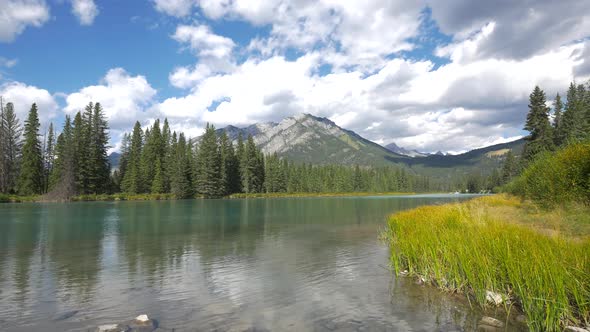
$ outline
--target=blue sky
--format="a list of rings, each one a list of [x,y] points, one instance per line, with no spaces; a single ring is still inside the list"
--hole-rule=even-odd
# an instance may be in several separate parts
[[[102,102],[111,123],[112,144],[116,149],[121,133],[131,128],[136,119],[146,126],[156,118],[168,117],[174,129],[198,136],[207,122],[220,126],[280,120],[303,112],[328,117],[340,125],[384,145],[395,141],[399,146],[427,151],[446,151],[457,152],[521,137],[528,95],[536,83],[543,87],[550,98],[565,89],[571,80],[584,81],[590,77],[590,4],[582,1],[520,1],[498,0],[492,4],[461,0],[444,2],[425,1],[241,0],[108,1],[84,0],[0,0],[0,94],[16,105],[22,119],[33,101],[39,103],[43,124],[53,122],[60,126],[66,114],[73,114],[90,101]]]

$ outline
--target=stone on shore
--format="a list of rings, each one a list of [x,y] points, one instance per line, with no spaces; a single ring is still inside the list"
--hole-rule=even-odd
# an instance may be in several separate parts
[[[504,327],[504,323],[501,321],[497,319],[491,317],[485,316],[480,320],[479,324],[493,327],[500,328]]]
[[[143,314],[138,316],[134,319],[134,321],[129,324],[130,330],[134,332],[150,332],[156,330],[158,327],[157,321],[153,320],[155,319],[150,319],[147,315]]]
[[[568,326],[564,329],[564,332],[590,332],[589,330],[580,327]]]
[[[497,306],[501,305],[504,301],[502,294],[490,291],[486,291],[486,301]]]

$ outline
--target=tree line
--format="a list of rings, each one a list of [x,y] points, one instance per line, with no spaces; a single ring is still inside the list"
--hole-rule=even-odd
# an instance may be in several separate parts
[[[546,94],[539,86],[535,86],[529,97],[528,111],[524,128],[530,134],[525,137],[525,144],[523,152],[520,157],[515,156],[511,151],[507,154],[501,171],[502,177],[502,183],[507,183],[519,174],[539,156],[545,153],[558,151],[569,145],[589,141],[590,137],[590,82],[579,84],[572,82],[568,88],[565,103],[558,92],[553,101],[553,109],[548,106]]]
[[[428,177],[415,175],[400,167],[392,166],[375,168],[356,166],[300,164],[280,158],[276,155],[264,155],[250,135],[245,139],[240,135],[234,143],[224,131],[217,131],[214,126],[207,124],[204,135],[195,140],[171,130],[167,118],[161,123],[159,119],[145,129],[136,121],[132,132],[123,134],[120,151],[121,155],[118,169],[111,171],[107,152],[109,148],[109,127],[100,103],[89,103],[84,110],[75,114],[73,118],[66,116],[61,132],[57,134],[51,122],[43,136],[39,132],[41,127],[37,106],[33,103],[23,127],[17,117],[12,103],[5,103],[0,98],[0,193],[32,196],[45,195],[50,199],[67,199],[75,195],[120,193],[135,194],[172,194],[178,198],[201,196],[206,198],[221,197],[236,193],[374,192],[415,191],[433,190],[434,185]]]

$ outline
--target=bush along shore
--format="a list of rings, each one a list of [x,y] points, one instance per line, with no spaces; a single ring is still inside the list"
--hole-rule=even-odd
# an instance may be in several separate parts
[[[499,195],[479,198],[467,202],[437,206],[427,206],[391,215],[387,229],[383,235],[391,247],[391,263],[397,275],[408,275],[449,292],[465,294],[471,303],[485,308],[491,306],[503,306],[508,313],[521,312],[526,316],[526,324],[534,331],[560,331],[569,326],[588,326],[590,321],[590,209],[586,206],[573,203],[566,208],[556,208],[551,211],[542,210],[536,204],[524,202],[514,196]]]

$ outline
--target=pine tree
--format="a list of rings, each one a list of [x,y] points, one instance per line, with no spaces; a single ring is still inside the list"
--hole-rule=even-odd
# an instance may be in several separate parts
[[[66,116],[64,126],[61,134],[58,136],[55,148],[55,160],[50,179],[49,191],[51,196],[56,199],[68,199],[76,193],[75,152],[76,146],[73,141],[73,129],[70,117]]]
[[[508,183],[513,177],[517,175],[518,166],[513,153],[510,149],[506,154],[505,160],[502,168],[502,172],[501,176],[503,184],[504,183]]]
[[[554,103],[554,119],[553,123],[554,141],[555,146],[562,146],[566,138],[566,133],[564,132],[563,119],[563,103],[561,97],[559,93],[557,93]]]
[[[88,148],[89,152],[87,169],[89,170],[88,175],[88,191],[92,193],[106,193],[110,188],[110,164],[108,158],[108,145],[109,139],[108,132],[108,125],[104,115],[102,107],[100,103],[96,103],[93,110],[90,121],[89,138],[89,144]]]
[[[21,134],[22,136],[22,128],[14,110],[14,105],[9,102],[5,106],[1,107],[2,111],[0,114],[0,131],[1,135],[0,144],[1,153],[0,158],[0,193],[12,193],[16,192],[16,180],[18,176],[22,147]]]
[[[39,140],[39,129],[40,125],[38,115],[37,107],[35,103],[31,107],[27,120],[25,121],[24,134],[24,142],[22,152],[22,159],[18,182],[18,192],[22,195],[32,195],[41,194],[43,190],[43,185],[42,181],[43,177],[43,170],[41,144]]]
[[[237,143],[236,154],[236,158],[238,165],[238,171],[240,180],[238,185],[239,189],[235,192],[247,192],[246,187],[248,180],[247,178],[248,176],[246,168],[246,160],[245,147],[242,134],[239,132]]]
[[[529,107],[529,111],[524,129],[530,132],[530,135],[526,137],[526,142],[523,154],[523,160],[527,162],[531,161],[539,153],[545,151],[550,151],[554,149],[553,140],[553,135],[551,126],[549,120],[549,109],[546,105],[546,100],[545,93],[537,86],[536,86],[530,96]]]
[[[580,141],[587,135],[584,131],[584,116],[583,103],[585,92],[584,86],[577,86],[572,82],[568,88],[566,105],[565,106],[565,110],[562,117],[562,123],[563,123],[561,132],[564,137],[561,143],[564,145],[574,142]]]
[[[244,167],[243,173],[245,174],[242,179],[244,191],[248,193],[259,193],[263,191],[264,177],[264,159],[262,154],[255,144],[251,135],[249,135],[246,143],[242,160]]]
[[[55,150],[55,138],[53,126],[53,123],[50,123],[49,127],[48,132],[45,138],[44,157],[43,155],[44,165],[44,186],[43,191],[46,192],[49,190],[49,179],[54,163],[55,153],[54,148]]]
[[[176,133],[173,134],[171,149],[172,147],[175,151],[173,160],[171,160],[171,164],[173,167],[171,182],[171,192],[178,198],[190,198],[193,194],[191,179],[191,165],[188,156],[190,149],[186,142],[185,136],[181,133],[179,136],[178,142],[176,142]]]
[[[134,194],[140,193],[143,189],[144,186],[142,180],[142,176],[140,167],[143,142],[143,134],[140,123],[136,121],[131,138],[131,144],[129,150],[129,157],[127,162],[126,171],[122,183],[122,188],[123,192]]]
[[[221,158],[214,126],[207,124],[205,133],[202,137],[201,142],[199,147],[198,162],[199,167],[197,176],[198,190],[205,198],[220,197],[223,193],[221,190]]]
[[[163,174],[163,192],[167,193],[170,192],[170,168],[172,167],[170,164],[172,161],[174,151],[172,151],[171,144],[171,132],[167,118],[165,118],[162,130],[162,142],[163,154],[161,159]]]

